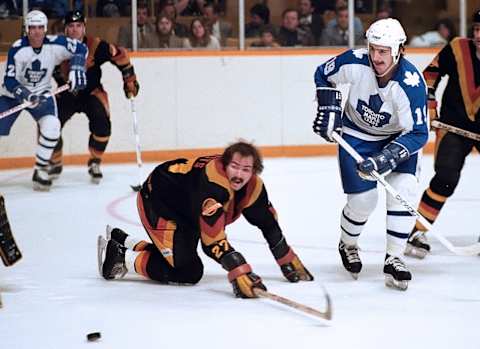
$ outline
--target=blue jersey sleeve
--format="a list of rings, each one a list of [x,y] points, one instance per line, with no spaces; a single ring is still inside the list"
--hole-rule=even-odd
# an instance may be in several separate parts
[[[400,108],[400,113],[405,114],[412,118],[412,129],[409,131],[399,136],[394,142],[400,144],[408,150],[411,155],[417,152],[425,145],[428,140],[428,136],[429,132],[428,128],[427,107],[427,93],[426,86],[423,79],[419,78],[418,85],[412,86],[406,83],[407,80],[400,80],[400,85],[406,94],[409,104]],[[412,79],[417,79],[417,75],[420,77],[420,73],[416,72],[412,75]]]
[[[334,87],[339,84],[348,83],[351,77],[348,73],[348,69],[344,69],[348,66],[358,64],[369,66],[367,50],[363,49],[358,50],[348,50],[341,54],[332,58],[321,65],[317,67],[314,77],[316,87]]]

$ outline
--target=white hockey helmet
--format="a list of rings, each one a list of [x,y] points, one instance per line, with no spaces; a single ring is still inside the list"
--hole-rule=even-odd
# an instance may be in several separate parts
[[[28,32],[28,28],[31,26],[43,26],[46,33],[48,29],[48,21],[47,17],[42,11],[36,10],[31,10],[27,15],[25,19],[25,30],[27,34]]]
[[[405,32],[402,26],[398,20],[391,18],[386,18],[373,22],[366,32],[367,44],[369,45],[371,44],[389,47],[391,48],[391,54],[393,58],[393,63],[396,64],[400,57],[400,49],[407,39]]]

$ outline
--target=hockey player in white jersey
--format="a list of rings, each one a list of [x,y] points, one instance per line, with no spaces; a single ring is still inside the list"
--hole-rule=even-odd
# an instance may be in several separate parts
[[[88,50],[84,44],[64,36],[54,36],[46,35],[48,19],[43,12],[35,10],[28,13],[25,19],[25,27],[26,35],[15,42],[9,50],[0,100],[0,112],[5,111],[27,101],[33,104],[26,109],[37,123],[39,132],[33,181],[34,190],[49,190],[51,183],[48,174],[48,166],[50,158],[60,135],[60,124],[57,113],[55,98],[52,97],[52,74],[55,67],[66,59],[70,59],[70,72],[69,76],[70,90],[75,91],[86,87],[85,61]],[[0,119],[0,136],[8,135],[20,112],[18,112]]]
[[[344,267],[356,280],[362,268],[357,241],[370,215],[375,208],[378,200],[377,183],[372,175],[373,171],[380,173],[409,202],[416,200],[417,188],[416,174],[419,150],[424,146],[428,138],[428,130],[426,114],[427,95],[426,86],[421,74],[403,55],[406,36],[401,24],[395,19],[388,18],[374,22],[366,32],[368,49],[349,50],[329,60],[316,69],[315,78],[318,105],[317,116],[313,125],[314,132],[332,142],[332,132],[338,132],[365,160],[359,164],[341,147],[338,154],[343,189],[347,197],[347,202],[341,213],[341,234],[338,248]],[[403,290],[407,289],[411,274],[399,256],[403,253],[407,237],[415,222],[415,218],[393,197],[387,193],[386,204],[386,252],[384,264],[385,281],[387,286]],[[341,95],[336,86],[343,84],[351,84],[342,116]]]

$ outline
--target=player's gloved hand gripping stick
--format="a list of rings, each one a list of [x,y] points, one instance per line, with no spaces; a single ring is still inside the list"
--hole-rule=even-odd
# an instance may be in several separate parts
[[[10,115],[32,106],[38,103],[39,101],[40,100],[30,98],[30,99],[12,108],[1,113],[0,114],[0,119],[4,118]],[[70,85],[69,84],[65,84],[60,87],[50,94],[42,94],[42,98],[47,98],[55,95],[70,89]],[[34,95],[37,96],[38,98],[38,95]]]
[[[433,236],[445,247],[456,255],[469,256],[478,255],[480,252],[480,243],[466,246],[455,246],[447,239],[442,235],[434,230],[432,224],[419,213],[414,207],[414,206],[407,201],[386,181],[384,177],[374,170],[369,173],[384,186],[387,191],[413,215],[417,217],[417,219],[429,232]],[[349,143],[344,140],[337,132],[332,132],[332,138],[359,163],[365,162],[364,160]]]

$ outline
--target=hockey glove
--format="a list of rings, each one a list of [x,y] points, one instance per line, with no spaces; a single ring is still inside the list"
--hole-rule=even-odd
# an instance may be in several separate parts
[[[79,54],[72,56],[70,63],[70,70],[69,74],[70,92],[76,92],[83,89],[87,87],[87,82],[85,66],[85,57]]]
[[[407,149],[400,145],[396,143],[389,143],[383,150],[377,154],[364,160],[357,165],[358,170],[360,175],[363,179],[375,181],[377,179],[371,174],[375,171],[382,175],[387,175],[398,166],[398,164],[408,159],[409,157],[409,153]]]
[[[267,290],[259,276],[252,272],[252,270],[249,264],[243,264],[228,272],[228,278],[231,283],[233,287],[233,291],[236,297],[241,298],[256,298],[253,288],[258,288],[262,289],[266,291]]]
[[[340,91],[332,88],[322,87],[317,88],[317,100],[318,104],[317,111],[317,116],[314,121],[313,126],[313,131],[329,142],[333,142],[332,135],[333,132],[341,133],[342,129],[341,108],[341,103],[342,97]]]
[[[41,94],[37,94],[33,93],[27,88],[23,86],[19,85],[14,91],[14,94],[17,100],[21,103],[25,102],[29,102],[32,104],[31,107],[36,107],[47,100],[49,98],[48,91]]]
[[[239,298],[256,298],[253,288],[260,288],[266,291],[266,287],[264,286],[260,277],[253,272],[249,264],[247,264],[243,256],[238,251],[233,251],[223,256],[220,260],[223,268],[229,271],[228,274],[228,280],[231,282],[235,296]]]
[[[303,264],[297,256],[286,242],[283,237],[282,240],[275,246],[271,250],[273,255],[277,262],[280,267],[282,273],[288,281],[292,282],[305,281],[311,281],[314,279],[311,273],[305,268]]]
[[[130,63],[129,65],[122,67],[121,70],[124,83],[123,87],[125,95],[128,98],[136,97],[138,95],[139,89],[139,84],[136,78],[136,77],[133,66]]]

